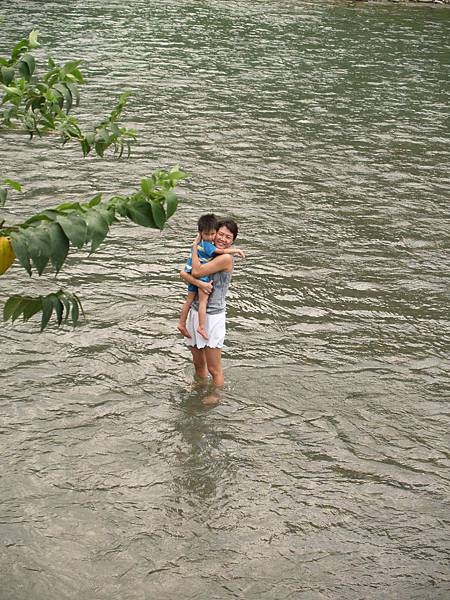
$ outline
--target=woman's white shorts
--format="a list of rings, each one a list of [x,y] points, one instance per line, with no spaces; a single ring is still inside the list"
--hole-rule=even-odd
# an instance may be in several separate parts
[[[199,324],[198,319],[198,313],[195,309],[191,308],[187,323],[187,328],[192,338],[185,338],[186,344],[189,346],[195,346],[200,349],[206,346],[212,348],[223,348],[226,329],[226,315],[225,311],[215,314],[206,314],[206,330],[208,334],[208,338],[207,340],[200,335],[197,330]]]

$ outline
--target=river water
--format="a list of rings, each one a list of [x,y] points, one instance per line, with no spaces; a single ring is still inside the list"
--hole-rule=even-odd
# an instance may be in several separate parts
[[[0,29],[2,53],[32,28],[40,29],[42,46],[58,60],[85,59],[84,121],[104,115],[123,89],[132,91],[123,122],[138,130],[139,141],[130,160],[81,158],[75,148],[62,149],[54,139],[33,142],[8,134],[0,137],[3,176],[21,180],[25,193],[11,197],[7,218],[16,221],[63,200],[87,200],[96,194],[130,193],[152,170],[179,164],[191,175],[181,189],[182,204],[163,233],[125,223],[117,227],[96,254],[73,253],[60,277],[31,278],[15,265],[1,281],[1,300],[16,292],[47,293],[62,286],[81,295],[88,319],[75,329],[51,327],[40,335],[37,322],[2,325],[1,401],[0,557],[2,600],[199,600],[448,599],[449,479],[448,423],[450,326],[448,317],[449,227],[448,203],[450,148],[448,131],[450,10],[442,8],[318,1],[155,0],[46,2],[12,0],[0,6],[7,23]],[[191,388],[192,372],[188,353],[175,329],[185,290],[178,277],[199,215],[210,210],[237,218],[240,226],[239,245],[248,253],[245,261],[237,261],[229,303],[224,395],[218,407],[204,406],[205,391]]]

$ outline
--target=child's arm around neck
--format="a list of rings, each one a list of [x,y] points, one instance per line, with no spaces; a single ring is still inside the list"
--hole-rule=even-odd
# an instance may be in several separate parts
[[[215,253],[216,254],[220,255],[229,254],[235,254],[242,258],[245,258],[245,254],[243,250],[239,248],[229,247],[231,248],[222,249],[216,248]]]

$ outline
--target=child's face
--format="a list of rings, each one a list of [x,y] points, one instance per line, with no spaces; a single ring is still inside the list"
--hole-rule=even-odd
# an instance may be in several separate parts
[[[216,230],[214,228],[213,230],[207,231],[202,231],[200,232],[201,238],[202,240],[210,242],[214,242],[216,234]]]

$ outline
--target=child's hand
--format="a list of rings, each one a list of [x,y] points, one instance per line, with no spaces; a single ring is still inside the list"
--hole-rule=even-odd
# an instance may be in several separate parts
[[[207,295],[211,294],[213,289],[213,282],[211,281],[207,282],[199,281],[197,284],[197,286],[201,288]]]
[[[200,243],[201,239],[200,233],[197,233],[197,234],[194,240],[193,245],[198,245]]]
[[[245,253],[242,249],[238,248],[237,248],[235,252],[235,254],[241,258],[245,259]]]

